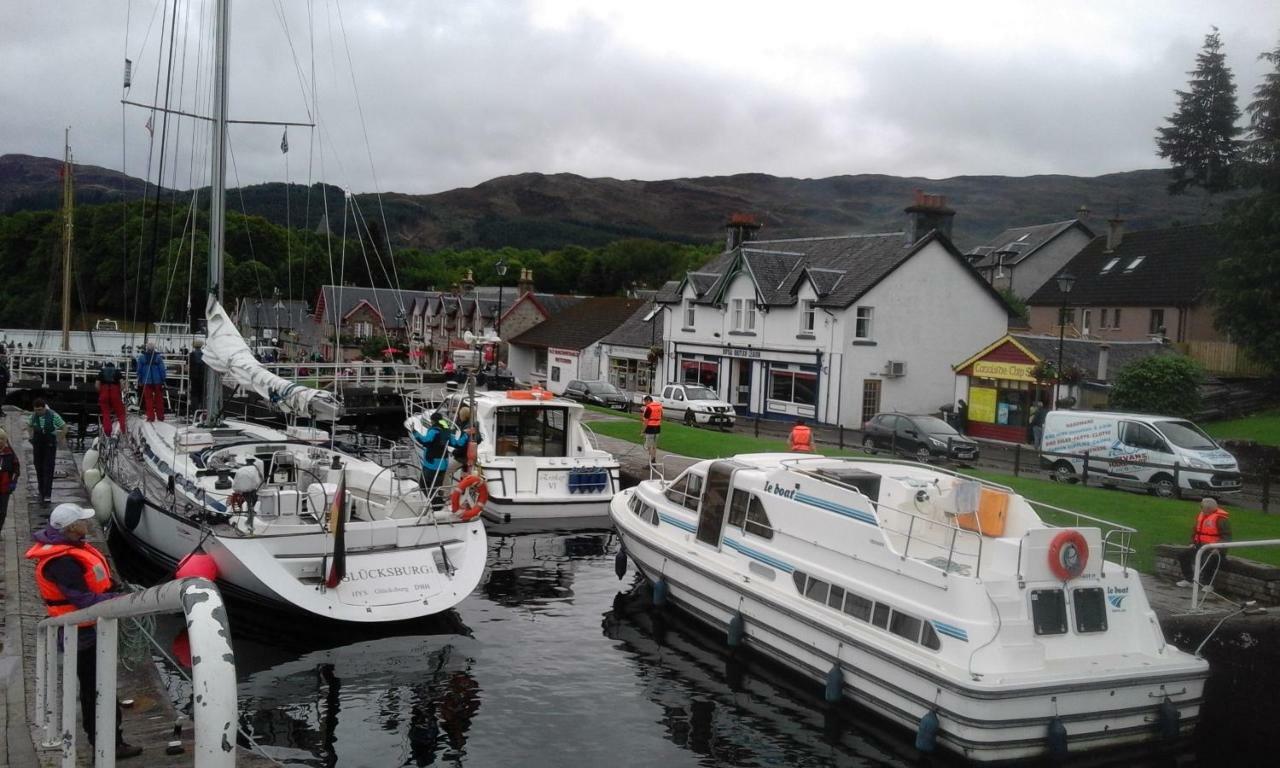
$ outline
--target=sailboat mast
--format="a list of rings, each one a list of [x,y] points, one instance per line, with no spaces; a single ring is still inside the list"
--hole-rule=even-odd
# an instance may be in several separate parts
[[[208,262],[208,289],[210,297],[221,305],[223,301],[223,264],[225,219],[227,94],[229,12],[230,0],[217,0],[215,14],[215,38],[214,97],[212,123],[212,153],[210,208],[210,248]],[[220,422],[223,398],[221,375],[209,368],[206,373],[205,403],[209,424]]]
[[[69,141],[69,126],[64,132],[63,204],[64,222],[63,235],[64,247],[62,268],[63,276],[61,304],[61,351],[69,351],[71,284],[71,276],[73,241],[73,206],[74,202],[73,181],[73,171]]]

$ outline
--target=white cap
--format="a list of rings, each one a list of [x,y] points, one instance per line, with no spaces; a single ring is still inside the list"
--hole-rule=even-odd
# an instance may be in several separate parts
[[[50,515],[49,522],[54,529],[62,530],[76,522],[94,517],[94,510],[67,503],[56,506]]]

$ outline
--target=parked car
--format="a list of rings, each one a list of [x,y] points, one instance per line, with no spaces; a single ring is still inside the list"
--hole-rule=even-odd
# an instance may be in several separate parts
[[[1237,460],[1194,424],[1184,419],[1131,413],[1055,410],[1047,413],[1040,449],[1042,465],[1052,470],[1055,480],[1070,481],[1083,471],[1084,457],[1088,453],[1090,474],[1104,485],[1137,488],[1164,497],[1174,496],[1178,487],[1185,492],[1219,495],[1240,492],[1242,485]]]
[[[732,405],[720,399],[713,390],[705,386],[692,384],[674,384],[665,386],[661,395],[657,398],[663,407],[665,417],[682,420],[686,425],[712,425],[724,427],[732,427],[736,420],[736,414]]]
[[[913,457],[918,461],[927,463],[930,459],[940,457],[966,461],[976,460],[980,454],[979,444],[975,441],[962,435],[950,425],[935,416],[890,413],[876,415],[863,426],[863,447],[869,451],[886,450]]]
[[[619,410],[627,410],[628,402],[625,396],[611,383],[604,381],[588,381],[572,380],[567,384],[564,394],[567,398],[582,402]]]

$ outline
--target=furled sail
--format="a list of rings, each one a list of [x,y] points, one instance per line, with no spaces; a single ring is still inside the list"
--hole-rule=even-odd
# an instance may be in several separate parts
[[[285,412],[330,421],[338,420],[343,408],[333,394],[327,391],[304,386],[278,376],[268,370],[257,360],[230,318],[214,297],[210,296],[207,303],[206,314],[208,327],[203,359],[205,364],[237,384],[253,390],[274,407]]]

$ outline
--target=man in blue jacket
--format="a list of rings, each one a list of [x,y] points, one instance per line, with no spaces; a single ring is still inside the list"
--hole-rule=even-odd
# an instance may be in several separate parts
[[[438,410],[429,416],[428,431],[424,434],[413,431],[413,438],[423,449],[422,462],[422,483],[423,493],[428,497],[432,510],[439,510],[443,505],[443,500],[437,492],[444,484],[448,467],[450,448],[464,448],[468,441],[467,435],[456,431],[455,427]]]
[[[147,342],[145,351],[136,359],[137,379],[142,391],[142,398],[147,422],[164,421],[164,386],[167,373],[163,356],[156,350],[154,342]]]

